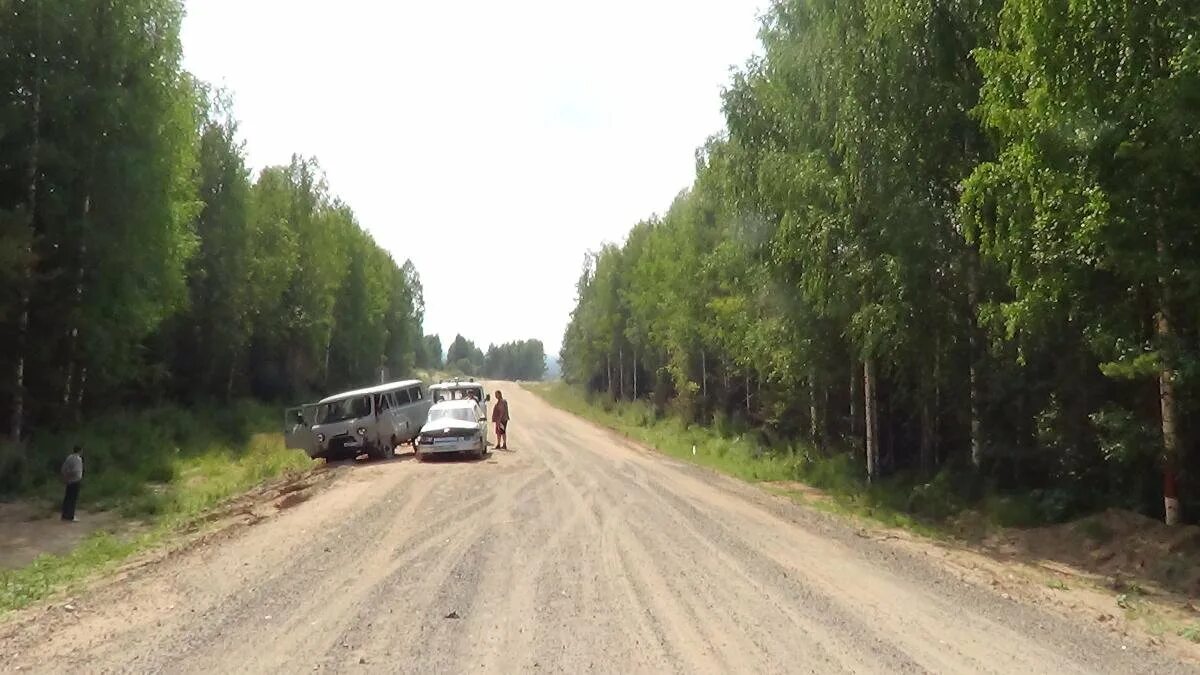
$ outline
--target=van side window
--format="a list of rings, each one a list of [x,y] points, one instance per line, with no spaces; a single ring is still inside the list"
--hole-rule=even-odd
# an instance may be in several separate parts
[[[397,390],[394,392],[398,406],[402,406],[407,404],[411,402],[408,390]]]
[[[382,412],[390,409],[393,407],[392,402],[386,393],[382,393],[377,396],[377,401],[376,405],[377,411]]]
[[[423,393],[420,387],[414,387],[409,390],[412,401],[418,401],[423,400]]]

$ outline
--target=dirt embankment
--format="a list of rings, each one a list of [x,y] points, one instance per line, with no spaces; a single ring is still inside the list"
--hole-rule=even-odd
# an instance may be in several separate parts
[[[1153,586],[1156,590],[1195,598],[1200,596],[1200,526],[1169,527],[1159,521],[1126,511],[1111,509],[1105,512],[1066,524],[1025,530],[1006,530],[990,536],[982,543],[985,549],[1001,558],[1034,562],[1064,564],[1088,574],[1113,580],[1114,585],[1138,583]]]

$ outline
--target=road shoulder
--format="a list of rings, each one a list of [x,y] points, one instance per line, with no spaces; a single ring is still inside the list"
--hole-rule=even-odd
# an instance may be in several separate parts
[[[1103,575],[1060,561],[999,553],[996,548],[958,538],[944,531],[935,538],[838,509],[827,493],[795,481],[747,481],[717,469],[665,453],[630,436],[617,427],[578,414],[539,392],[537,386],[525,389],[561,412],[567,413],[610,435],[613,441],[632,450],[658,455],[681,471],[770,511],[776,515],[890,565],[898,558],[943,570],[955,579],[1005,601],[1044,608],[1067,620],[1093,626],[1123,644],[1143,646],[1192,660],[1200,660],[1200,604],[1194,596],[1163,587],[1146,579],[1124,574]]]

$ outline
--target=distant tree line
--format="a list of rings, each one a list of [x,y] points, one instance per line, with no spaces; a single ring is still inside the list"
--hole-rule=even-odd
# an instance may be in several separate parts
[[[535,339],[490,346],[485,355],[484,375],[490,378],[504,380],[519,380],[540,381],[546,373],[546,363],[544,347],[541,341]]]
[[[445,364],[447,368],[469,375],[506,380],[542,380],[546,371],[545,354],[542,342],[538,340],[527,340],[489,346],[486,353],[460,334],[455,339],[449,347]]]
[[[474,342],[458,334],[452,342],[448,349],[445,364],[447,368],[470,376],[483,376],[485,363],[485,356],[482,350],[477,347]]]
[[[435,370],[443,368],[444,364],[443,357],[443,351],[441,341],[439,335],[426,335],[422,340],[418,351],[416,355],[417,366],[428,370]]]
[[[727,130],[698,151],[696,181],[665,213],[637,224],[621,246],[608,245],[585,261],[561,357],[566,378],[617,398],[644,398],[697,422],[733,420],[762,429],[773,439],[805,439],[829,454],[850,453],[870,480],[899,477],[922,483],[937,473],[965,477],[963,490],[996,489],[1039,494],[1048,518],[1115,504],[1162,516],[1181,494],[1200,498],[1200,465],[1195,449],[1200,409],[1200,58],[1200,12],[1191,3],[1010,0],[920,3],[903,0],[779,0],[766,15],[760,33],[764,52],[735,74],[723,96]]]
[[[317,160],[299,157],[251,176],[228,101],[182,69],[179,30],[184,8],[179,0],[87,0],[65,3],[0,0],[0,346],[0,426],[18,443],[31,429],[71,421],[109,406],[243,396],[295,400],[302,396],[377,381],[382,374],[408,372],[422,351],[422,285],[411,262],[397,262],[362,229],[350,207],[330,193]]]

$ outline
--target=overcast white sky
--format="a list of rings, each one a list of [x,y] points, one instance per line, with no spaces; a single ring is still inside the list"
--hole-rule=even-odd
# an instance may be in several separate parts
[[[287,162],[293,152],[318,157],[333,191],[352,206],[362,224],[400,262],[411,257],[422,276],[426,303],[425,331],[441,334],[445,347],[458,331],[481,345],[539,337],[556,354],[574,299],[574,288],[585,251],[620,240],[637,220],[663,210],[694,177],[694,149],[723,126],[719,95],[731,68],[757,52],[758,17],[768,0],[550,0],[427,2],[360,0],[188,0],[183,35],[186,67],[197,76],[231,91],[252,168]]]

